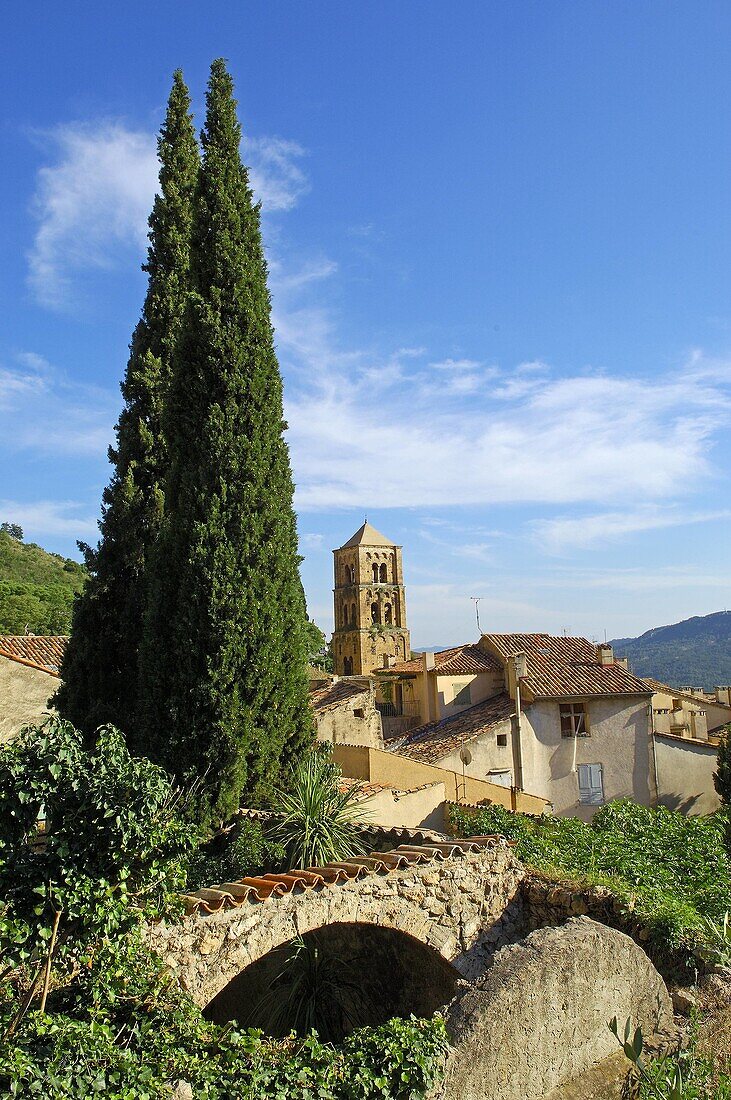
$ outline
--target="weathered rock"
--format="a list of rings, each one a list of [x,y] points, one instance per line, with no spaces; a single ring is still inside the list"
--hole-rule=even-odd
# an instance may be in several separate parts
[[[678,1015],[689,1016],[697,1006],[697,999],[688,989],[682,988],[672,991],[672,1001],[673,1009]]]
[[[557,928],[546,928],[533,932],[523,942],[501,949],[486,975],[453,1002],[447,1017],[453,1047],[448,1062],[443,1095],[446,1100],[536,1100],[563,1083],[572,1080],[618,1049],[607,1023],[615,1014],[622,1024],[628,1016],[649,1035],[672,1027],[672,1006],[665,984],[645,954],[627,935],[580,916]]]

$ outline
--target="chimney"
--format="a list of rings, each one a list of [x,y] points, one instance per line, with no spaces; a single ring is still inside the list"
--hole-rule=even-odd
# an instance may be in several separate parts
[[[615,664],[615,661],[612,646],[608,643],[602,643],[597,646],[597,659],[599,664],[603,666],[610,666]]]
[[[434,652],[429,652],[425,651],[422,655],[422,662],[423,671],[427,673],[435,668],[435,656]]]

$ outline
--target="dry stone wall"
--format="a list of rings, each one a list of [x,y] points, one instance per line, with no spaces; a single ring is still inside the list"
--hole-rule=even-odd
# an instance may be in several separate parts
[[[343,882],[246,903],[235,908],[184,918],[179,924],[163,923],[150,928],[150,946],[159,954],[200,1006],[205,1006],[242,971],[270,951],[297,936],[326,925],[362,923],[395,929],[422,942],[454,965],[463,976],[471,977],[480,963],[481,947],[515,904],[525,871],[508,844],[499,838],[481,851],[459,853],[442,862],[437,861]]]

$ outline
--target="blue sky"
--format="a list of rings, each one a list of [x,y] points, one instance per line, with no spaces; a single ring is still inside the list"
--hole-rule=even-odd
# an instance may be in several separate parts
[[[58,552],[73,553],[76,538],[92,541],[128,345],[145,289],[140,267],[156,173],[154,144],[175,66],[184,68],[200,125],[207,68],[216,55],[229,58],[245,132],[244,152],[263,206],[310,614],[330,630],[332,553],[367,518],[403,547],[414,645],[449,644],[475,636],[472,596],[479,596],[482,628],[621,636],[731,605],[731,445],[731,9],[725,2],[470,2],[298,3],[294,0],[106,5],[28,3],[6,16],[0,54],[2,169],[0,185],[0,517],[22,522],[27,536]]]

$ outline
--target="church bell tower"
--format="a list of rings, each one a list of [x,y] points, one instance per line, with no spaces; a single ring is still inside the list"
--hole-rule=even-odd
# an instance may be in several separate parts
[[[337,675],[369,675],[374,669],[387,667],[395,661],[410,658],[410,636],[406,624],[406,612],[401,550],[367,522],[342,546],[334,551],[334,598],[335,628],[332,640],[334,670]]]

